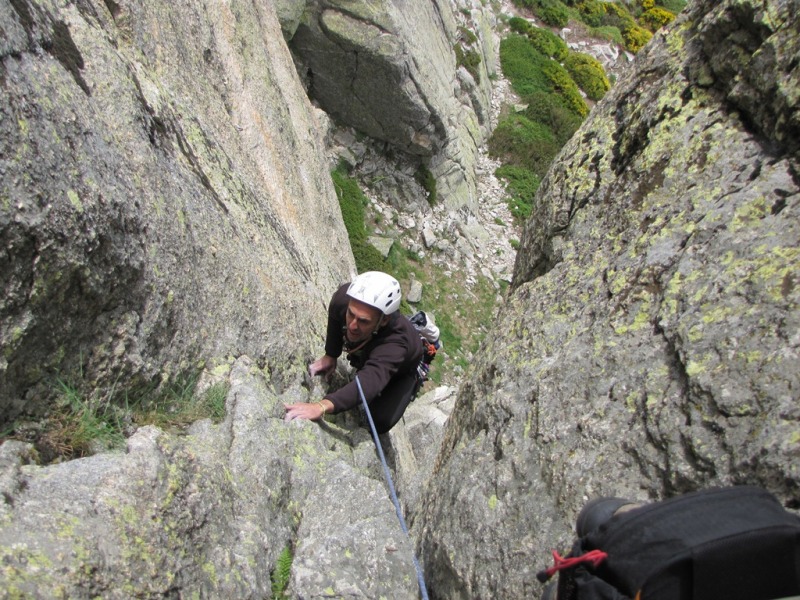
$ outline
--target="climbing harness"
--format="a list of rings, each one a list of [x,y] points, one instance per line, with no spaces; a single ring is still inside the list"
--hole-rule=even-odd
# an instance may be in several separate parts
[[[373,421],[358,375],[356,375],[355,379],[370,427],[376,448],[377,448],[392,499],[401,528],[410,541],[410,537],[390,473],[376,428]],[[416,571],[421,593],[423,600],[428,600],[427,591],[422,571],[415,554],[412,549],[412,558]]]

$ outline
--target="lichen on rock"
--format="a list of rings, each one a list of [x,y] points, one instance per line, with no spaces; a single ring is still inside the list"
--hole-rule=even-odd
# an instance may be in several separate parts
[[[638,54],[631,71],[618,81],[559,155],[541,186],[518,253],[511,293],[495,326],[496,330],[461,389],[432,481],[430,502],[418,524],[431,583],[443,597],[529,597],[537,594],[536,565],[546,565],[550,548],[569,548],[575,515],[589,498],[620,495],[645,502],[712,485],[757,484],[772,490],[788,508],[800,509],[797,390],[798,332],[798,187],[796,147],[786,138],[798,113],[797,94],[783,93],[797,82],[796,50],[797,6],[792,2],[697,2]],[[457,522],[449,517],[453,505],[461,507]],[[497,497],[495,508],[487,508],[486,498]]]

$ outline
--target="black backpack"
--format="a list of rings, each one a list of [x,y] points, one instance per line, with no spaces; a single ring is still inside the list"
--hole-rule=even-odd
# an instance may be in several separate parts
[[[756,487],[742,486],[704,490],[612,514],[629,501],[616,498],[602,499],[586,506],[579,517],[577,527],[579,537],[566,559],[554,554],[557,564],[538,575],[541,582],[558,572],[557,594],[552,587],[544,596],[562,600],[770,600],[800,595],[800,517],[787,511],[771,493]]]

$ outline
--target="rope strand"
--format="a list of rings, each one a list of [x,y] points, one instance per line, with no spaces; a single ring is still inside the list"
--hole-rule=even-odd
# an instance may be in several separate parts
[[[401,528],[413,546],[402,512],[400,505],[381,444],[358,376],[357,374],[355,378],[360,396],[369,422],[375,445],[378,451],[390,492],[391,496]],[[412,549],[412,558],[416,571],[422,597],[423,600],[428,600],[427,591],[422,570],[419,564],[414,551]]]

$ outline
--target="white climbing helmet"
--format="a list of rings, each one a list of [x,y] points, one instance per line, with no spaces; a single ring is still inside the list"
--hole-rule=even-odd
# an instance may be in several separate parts
[[[401,288],[399,282],[393,277],[385,273],[377,271],[368,271],[354,278],[347,291],[348,296],[378,309],[385,315],[392,314],[398,310],[401,300]]]

